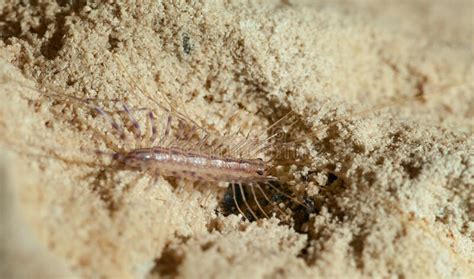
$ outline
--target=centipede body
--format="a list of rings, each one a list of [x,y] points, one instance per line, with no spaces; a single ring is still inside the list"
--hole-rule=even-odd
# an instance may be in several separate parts
[[[259,138],[250,138],[250,133],[242,139],[232,144],[226,143],[226,139],[212,138],[207,131],[181,116],[160,107],[161,111],[146,109],[145,125],[139,122],[135,114],[136,110],[125,104],[118,104],[122,109],[117,112],[111,112],[87,100],[68,96],[57,92],[53,93],[43,90],[42,94],[47,97],[68,102],[94,112],[108,123],[105,133],[100,136],[109,150],[98,150],[94,153],[100,156],[107,156],[112,159],[108,166],[118,170],[133,170],[147,173],[155,178],[160,176],[208,183],[228,183],[233,191],[232,199],[238,212],[246,219],[259,219],[258,215],[269,219],[270,215],[261,204],[270,204],[274,211],[285,214],[269,196],[265,194],[266,185],[278,179],[269,174],[270,167],[269,159],[265,160],[256,155],[272,147],[270,141],[274,136]],[[249,196],[243,195],[237,198],[237,192],[243,193],[247,192]],[[234,134],[227,138],[235,138]],[[157,117],[160,112],[162,117]],[[161,124],[162,130],[157,125]]]

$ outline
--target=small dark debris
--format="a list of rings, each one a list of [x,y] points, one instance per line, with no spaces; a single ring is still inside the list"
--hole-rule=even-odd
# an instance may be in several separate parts
[[[410,162],[404,162],[406,163],[402,163],[401,165],[406,173],[407,173],[410,179],[415,179],[421,174],[422,168],[422,167]]]
[[[303,201],[306,207],[305,208],[306,214],[308,214],[308,215],[316,212],[316,208],[315,205],[314,200],[306,196],[304,198],[303,196]]]
[[[208,103],[212,103],[214,99],[215,98],[211,95],[205,95],[204,98]]]
[[[223,212],[226,215],[228,215],[236,212],[237,210],[234,199],[234,195],[232,190],[232,186],[233,185],[229,184],[228,188],[224,195],[222,202]],[[242,198],[241,193],[239,188],[236,188],[236,198],[237,202],[241,202]]]
[[[272,195],[272,201],[276,203],[279,203],[284,201],[286,197],[284,197],[286,196],[280,193],[276,193]]]
[[[18,21],[10,21],[6,20],[8,21],[4,21],[2,25],[0,25],[0,38],[4,41],[11,37],[16,37],[20,35],[22,31],[21,28],[21,23]],[[0,18],[4,17],[0,14]]]
[[[183,33],[182,38],[182,44],[184,53],[189,54],[191,53],[192,47],[190,43],[190,38],[188,34],[187,33]]]
[[[109,50],[112,51],[118,48],[120,41],[121,43],[120,39],[115,36],[111,34],[110,34],[108,38],[108,42],[110,46]]]
[[[178,274],[178,269],[184,260],[184,256],[180,252],[175,250],[168,246],[165,249],[162,254],[159,258],[155,260],[155,265],[150,272],[151,275],[160,275],[160,277],[176,277]]]
[[[303,200],[302,204],[298,204],[292,211],[294,212],[293,216],[294,220],[294,227],[295,231],[302,233],[303,233],[303,225],[308,222],[311,214],[316,213],[316,209],[314,201],[310,198],[306,196],[303,199]]]
[[[335,174],[331,173],[328,173],[327,181],[327,185],[330,185],[338,179],[338,178]]]
[[[313,175],[318,173],[317,171],[313,170],[312,171],[308,171],[308,173],[307,174],[302,176],[302,180],[306,182],[308,182]]]

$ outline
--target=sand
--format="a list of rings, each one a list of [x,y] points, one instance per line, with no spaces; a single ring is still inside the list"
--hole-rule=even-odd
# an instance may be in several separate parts
[[[474,3],[470,1],[241,1],[167,4],[143,1],[85,5],[83,1],[35,1],[27,5],[22,1],[1,2],[0,31],[0,178],[1,182],[0,273],[1,278],[147,278],[170,277],[195,278],[364,278],[368,277],[429,278],[472,278],[474,274],[474,124]],[[307,157],[305,165],[280,165],[279,178],[288,182],[294,192],[314,201],[315,210],[301,225],[283,224],[276,218],[248,222],[233,214],[226,216],[218,212],[224,188],[209,184],[197,186],[187,181],[173,181],[131,171],[112,172],[105,168],[83,163],[98,160],[90,150],[105,149],[104,141],[91,130],[108,131],[107,125],[87,110],[42,96],[36,88],[47,86],[76,97],[93,98],[100,106],[113,106],[115,98],[135,108],[157,108],[130,84],[130,76],[155,98],[172,100],[174,106],[214,135],[250,130],[263,135],[267,126],[291,110],[299,121],[291,129],[291,138],[305,138],[300,154]],[[324,126],[336,119],[338,124]]]

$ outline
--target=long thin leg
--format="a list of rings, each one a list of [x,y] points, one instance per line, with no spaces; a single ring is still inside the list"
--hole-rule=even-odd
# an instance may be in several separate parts
[[[178,118],[177,120],[178,122],[178,129],[177,140],[185,140],[185,132],[186,128],[185,125],[182,120]]]
[[[210,135],[207,133],[198,143],[197,145],[196,143],[195,150],[198,152],[200,152],[202,147],[206,142]]]
[[[251,185],[250,186],[252,194],[253,197],[255,202],[260,210],[265,216],[268,220],[269,218],[269,217],[263,209],[258,201],[258,200],[255,193],[254,185],[253,184]]]
[[[179,147],[182,148],[184,150],[186,150],[189,146],[193,144],[194,143],[190,140],[192,136],[195,132],[196,131],[196,127],[192,125],[192,129],[191,127],[190,131],[185,131],[186,127],[186,125],[182,124],[185,126],[181,129],[182,131],[182,133],[180,133],[180,138],[183,142],[181,146]]]
[[[259,153],[263,152],[275,145],[275,144],[270,142],[270,140],[276,137],[282,133],[279,132],[274,134],[273,134],[264,139],[263,139],[261,143],[257,145],[253,152],[249,153],[249,157],[252,157]],[[278,123],[282,121],[285,118],[292,112],[290,111],[289,113],[276,122],[266,129],[266,131],[270,130],[272,128]],[[289,125],[288,128],[290,128],[295,124],[298,122],[296,121],[295,121]],[[248,150],[249,152],[252,150]]]
[[[112,150],[117,153],[124,152],[118,145],[109,138],[101,131],[95,128],[88,124],[87,123],[88,129],[92,130],[94,134],[104,141],[105,145]]]
[[[166,125],[165,130],[158,144],[158,145],[162,146],[163,145],[165,140],[168,136],[170,132],[170,129],[172,118],[170,113],[168,116]]]
[[[196,126],[192,125],[190,126],[192,126],[190,130],[189,128],[189,132],[188,130],[185,136],[185,140],[190,140],[194,134],[195,134],[197,129]]]
[[[139,92],[145,97],[153,102],[159,107],[169,112],[171,112],[173,107],[172,106],[171,102],[165,94],[162,94],[159,90],[158,92],[163,98],[167,104],[168,104],[169,108],[167,108],[161,104],[156,100],[149,95],[142,87],[140,87],[130,73],[129,73],[124,64],[118,55],[114,55],[114,57],[123,71],[127,75],[128,79],[126,79],[127,83],[133,88],[131,89],[138,89],[138,93]]]
[[[231,149],[233,149],[232,153],[241,157],[242,157],[243,153],[239,151],[241,150],[239,149],[243,149],[248,143],[248,139],[250,135],[250,132],[249,132],[246,137],[233,146]]]
[[[97,112],[108,121],[110,122],[112,129],[118,132],[120,141],[121,140],[125,140],[126,139],[126,135],[124,131],[118,124],[112,116],[111,116],[101,108],[97,106],[88,104],[90,105],[89,106]]]
[[[232,180],[231,184],[233,195],[234,202],[240,214],[242,214],[242,216],[246,219],[248,219],[246,215],[245,215],[241,209],[237,200],[236,197],[235,183]]]
[[[116,139],[124,141],[126,138],[124,131],[122,128],[115,120],[112,116],[99,107],[95,105],[86,104],[88,108],[92,109],[95,111],[108,122],[109,122],[112,128],[112,133]],[[123,149],[115,142],[105,134],[101,131],[86,122],[88,129],[92,130],[94,134],[102,139],[108,148],[112,149],[115,152],[123,152]]]
[[[256,142],[257,145],[256,152],[249,153],[248,157],[249,156],[250,158],[252,154],[258,154],[260,149],[261,149],[260,145],[268,144],[267,142],[271,139],[278,135],[280,133],[276,133],[262,140],[261,141],[261,143],[257,143],[260,141],[258,138],[249,142]],[[292,111],[289,112],[278,120],[265,129],[265,133],[266,132],[270,130],[279,124],[286,118],[292,114]],[[244,149],[242,148],[241,154],[243,154],[246,152],[250,152],[250,150],[245,150],[249,147],[247,147]],[[254,147],[254,145],[250,145],[249,148]],[[289,126],[291,127],[294,123]],[[250,131],[248,135],[249,137],[250,133]]]
[[[242,198],[245,204],[249,210],[251,214],[254,218],[254,220],[257,220],[258,218],[254,211],[253,210],[248,203],[246,197],[245,198],[245,193],[243,189],[242,185],[239,181],[238,185],[242,194]]]
[[[249,153],[253,147],[258,146],[260,145],[258,139],[253,139],[246,141],[245,144],[240,147],[239,154],[240,157],[245,157],[250,158],[250,153]]]
[[[135,147],[137,147],[137,142],[138,144],[141,138],[142,134],[142,132],[139,123],[137,122],[135,118],[130,111],[126,104],[124,104],[123,107],[128,117],[132,124],[134,129],[135,139]]]
[[[207,193],[204,199],[201,200],[200,203],[201,206],[206,207],[209,199],[212,194],[212,191],[211,190],[207,190],[206,193]]]
[[[257,188],[262,194],[269,204],[270,203],[273,207],[277,208],[277,209],[281,214],[286,216],[287,215],[279,206],[275,205],[275,203],[271,201],[264,191],[259,184],[258,186],[257,184]]]
[[[131,74],[126,68],[123,62],[119,56],[116,54],[112,57],[114,57],[118,64],[128,77],[127,81],[132,89],[138,89],[138,92],[142,94],[146,98],[153,102],[160,108],[181,119],[183,119],[193,124],[200,129],[204,129],[200,126],[185,113],[181,113],[174,108],[172,103],[170,99],[166,95],[159,91],[157,93],[163,98],[165,102],[170,108],[167,108],[155,99],[151,97],[149,93],[140,86],[139,86],[134,78]]]
[[[149,145],[152,147],[157,137],[157,129],[156,124],[155,117],[152,111],[151,110],[148,114],[149,122],[150,122],[151,132],[151,136],[149,140]]]
[[[287,194],[281,190],[274,186],[270,184],[272,183],[266,183],[266,185],[268,185],[275,190],[281,194],[292,200],[294,202],[306,208],[307,209],[309,209],[309,207],[303,203],[302,203],[295,198]]]

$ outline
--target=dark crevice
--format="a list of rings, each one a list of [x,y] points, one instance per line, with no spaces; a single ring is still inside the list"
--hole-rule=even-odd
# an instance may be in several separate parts
[[[64,38],[68,30],[65,26],[66,21],[66,17],[77,14],[87,5],[87,0],[61,0],[58,4],[63,7],[62,10],[55,15],[54,26],[54,31],[52,36],[48,40],[44,42],[40,49],[41,53],[49,60],[54,60],[58,55],[60,51],[63,47],[65,43]]]
[[[107,183],[111,177],[107,175],[107,170],[102,170],[97,173],[93,174],[94,179],[91,183],[91,190],[98,195],[99,199],[103,202],[104,206],[107,210],[110,217],[112,217],[119,207],[118,202],[114,196],[112,183]]]
[[[20,36],[22,31],[21,28],[21,22],[19,21],[13,21],[5,19],[5,14],[2,13],[0,16],[0,37],[4,42],[8,40],[8,39],[12,37],[16,37]]]
[[[41,52],[45,58],[49,60],[53,60],[57,57],[59,52],[62,48],[64,44],[63,37],[65,35],[66,31],[64,27],[65,21],[65,16],[58,16],[55,23],[56,29],[50,39],[44,42],[40,49]]]
[[[12,10],[4,9],[0,15],[0,38],[7,44],[10,38],[19,38],[27,40],[32,35],[37,35],[35,36],[43,41],[40,50],[41,54],[47,59],[52,60],[56,58],[64,45],[64,37],[68,30],[65,26],[67,16],[75,15],[79,13],[87,3],[87,0],[80,0],[74,1],[63,0],[58,2],[59,6],[58,11],[52,17],[46,14],[47,9],[45,4],[40,2],[34,1],[28,4],[31,6],[29,14],[19,13],[20,9]],[[44,37],[49,29],[53,32],[48,37]],[[31,22],[29,25],[25,25],[22,30],[22,22]],[[24,21],[29,17],[34,18],[34,20],[30,20]]]
[[[155,260],[155,264],[150,272],[150,276],[157,275],[160,277],[171,278],[176,278],[179,274],[179,267],[182,263],[185,257],[182,251],[180,251],[168,245],[165,248],[160,257]]]
[[[408,175],[409,178],[411,179],[415,179],[420,175],[422,171],[422,167],[412,162],[402,162],[401,165],[403,169]]]
[[[368,235],[367,233],[361,233],[359,234],[355,234],[352,239],[349,243],[349,245],[352,249],[352,252],[354,256],[355,263],[357,268],[361,270],[364,268],[363,254],[365,243],[365,241]]]
[[[118,48],[121,41],[117,36],[113,34],[109,34],[108,41],[110,47],[109,48],[110,51],[113,52]]]

